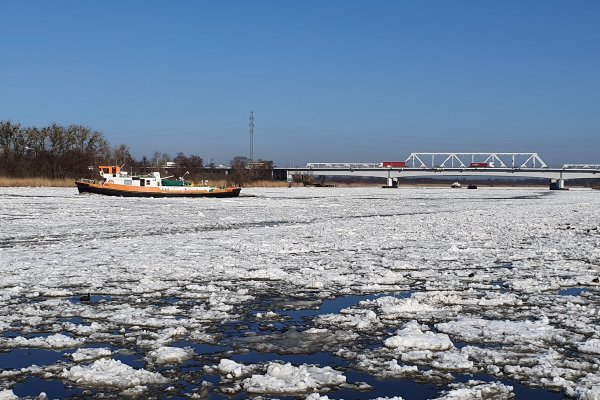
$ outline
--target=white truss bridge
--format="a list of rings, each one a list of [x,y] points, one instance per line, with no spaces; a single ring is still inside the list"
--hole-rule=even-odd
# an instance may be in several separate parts
[[[409,157],[405,160],[406,167],[419,168],[468,168],[473,162],[486,163],[492,166],[502,168],[547,168],[547,164],[543,161],[537,153],[411,153]],[[366,168],[378,168],[383,166],[382,163],[308,163],[306,168],[351,168],[355,169]],[[577,164],[565,164],[574,166]]]
[[[493,166],[503,168],[534,168],[538,167],[542,168],[546,168],[547,164],[541,159],[537,153],[411,153],[409,157],[406,159],[406,163],[414,168],[459,167],[465,168],[476,162],[486,163]]]
[[[562,188],[565,179],[594,178],[600,178],[600,164],[565,164],[559,168],[549,168],[537,153],[497,153],[412,153],[404,162],[395,162],[395,165],[401,164],[402,166],[384,166],[383,162],[375,163],[308,163],[305,168],[300,167],[286,168],[289,181],[294,175],[357,176],[387,178],[389,183],[403,177],[436,176],[485,176],[500,177],[504,176],[546,178],[557,181]]]

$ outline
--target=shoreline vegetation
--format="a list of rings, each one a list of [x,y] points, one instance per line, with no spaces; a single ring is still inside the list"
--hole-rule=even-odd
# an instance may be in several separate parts
[[[68,178],[56,178],[34,177],[0,177],[0,187],[72,187],[70,186],[76,187],[75,180]]]
[[[71,187],[76,188],[75,179],[67,178],[56,178],[32,177],[28,178],[12,177],[0,177],[0,187]],[[287,187],[288,183],[284,181],[277,181],[259,180],[246,185],[243,187]],[[209,180],[209,185],[221,187],[222,186],[231,186],[231,183],[224,180],[217,179],[215,180]],[[303,185],[294,183],[293,186],[301,186]]]
[[[62,179],[42,178],[26,178],[0,177],[0,187],[71,187],[76,188],[75,179],[66,178]],[[270,188],[287,187],[291,185],[285,181],[257,180],[258,181],[248,182],[242,187],[247,188]],[[382,184],[367,183],[337,183],[333,186],[340,187],[377,187]],[[208,185],[220,187],[231,186],[231,183],[224,180],[216,179],[214,180],[208,180]],[[292,183],[291,187],[303,187],[303,183]]]
[[[56,178],[32,177],[28,178],[8,177],[0,177],[0,187],[76,187],[74,179],[68,178]],[[299,187],[306,186],[300,182],[289,183],[285,181],[259,180],[248,182],[242,187],[249,188],[258,188]],[[336,187],[381,187],[382,183],[366,182],[333,182],[326,186]],[[433,183],[426,183],[406,182],[399,185],[400,188],[421,187],[449,187],[447,182]],[[522,187],[523,185],[516,185],[509,182],[489,184],[481,183],[477,182],[478,187]],[[219,179],[215,179],[208,182],[210,186],[230,186],[231,182]],[[546,182],[538,185],[525,185],[529,187],[547,186]]]

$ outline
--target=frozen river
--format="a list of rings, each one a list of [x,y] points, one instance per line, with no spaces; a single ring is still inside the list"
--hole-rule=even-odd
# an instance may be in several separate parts
[[[600,399],[600,191],[584,190],[553,192],[543,189],[374,189],[307,188],[247,189],[236,199],[139,199],[78,195],[75,189],[0,188],[0,398],[109,398],[186,398],[395,399]]]

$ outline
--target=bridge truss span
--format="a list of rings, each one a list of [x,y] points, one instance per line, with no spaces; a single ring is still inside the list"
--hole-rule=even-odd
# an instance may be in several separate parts
[[[295,175],[380,177],[388,179],[388,187],[393,187],[399,178],[429,176],[440,176],[456,178],[469,176],[488,177],[511,177],[545,178],[551,180],[551,188],[563,189],[565,180],[571,179],[594,178],[600,177],[600,164],[565,164],[560,168],[549,168],[537,153],[525,153],[521,152],[509,153],[502,152],[486,153],[456,153],[452,152],[440,153],[411,153],[406,161],[370,162],[359,163],[355,162],[348,163],[340,162],[308,163],[305,167],[286,168],[288,181],[292,182]]]
[[[430,169],[437,168],[467,168],[474,163],[486,163],[491,166],[502,168],[547,168],[547,164],[541,159],[537,153],[411,153],[406,160],[407,165],[413,168],[426,168]]]

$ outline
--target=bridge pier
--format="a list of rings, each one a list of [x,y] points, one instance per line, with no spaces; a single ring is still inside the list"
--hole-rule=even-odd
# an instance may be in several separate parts
[[[398,186],[398,179],[396,178],[387,177],[387,185],[381,187],[384,188],[397,188]]]
[[[560,178],[558,179],[551,179],[549,187],[550,190],[568,190],[568,188],[565,188],[564,185],[564,179]]]

